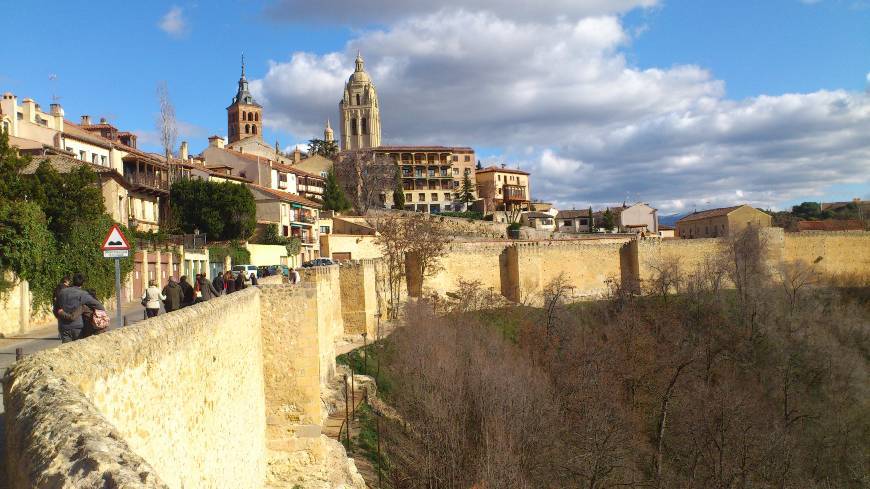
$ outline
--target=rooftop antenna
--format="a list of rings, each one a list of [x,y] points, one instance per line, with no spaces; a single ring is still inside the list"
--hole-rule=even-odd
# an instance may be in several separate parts
[[[52,103],[57,104],[61,98],[61,97],[56,94],[56,89],[57,87],[55,82],[58,78],[57,74],[52,73],[48,75],[48,80],[51,82],[50,85],[52,88]]]

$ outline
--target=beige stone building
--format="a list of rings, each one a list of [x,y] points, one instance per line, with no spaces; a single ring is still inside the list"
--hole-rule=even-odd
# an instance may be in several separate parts
[[[739,206],[711,209],[693,213],[680,219],[676,224],[676,236],[683,239],[724,237],[740,231],[749,226],[766,227],[771,227],[773,216],[745,204]]]
[[[377,147],[381,145],[381,129],[377,91],[369,75],[365,70],[363,58],[358,54],[355,63],[355,69],[347,81],[342,99],[339,104],[340,114],[341,150],[356,150]]]
[[[530,199],[530,173],[521,170],[509,168],[503,165],[500,167],[492,166],[475,171],[478,196],[483,200],[484,214],[494,213],[499,216],[499,222],[505,222],[509,219],[510,209],[528,210]]]
[[[262,233],[264,226],[272,224],[276,225],[280,236],[299,239],[302,245],[301,252],[303,263],[319,256],[320,245],[317,224],[320,205],[301,196],[284,191],[265,187],[249,183],[249,188],[253,193],[257,209],[257,221],[258,233]]]
[[[465,175],[469,175],[474,184],[473,172],[476,160],[474,150],[468,147],[424,146],[383,146],[370,150],[379,157],[385,157],[400,167],[405,195],[405,209],[433,213],[458,209],[456,199]],[[387,192],[384,200],[386,207],[393,207],[392,192]]]

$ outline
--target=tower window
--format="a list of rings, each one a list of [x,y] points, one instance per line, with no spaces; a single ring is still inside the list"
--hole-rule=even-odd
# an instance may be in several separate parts
[[[361,105],[361,98],[360,94],[356,94],[356,105]]]
[[[253,121],[254,119],[253,113],[248,113],[248,116],[247,120],[249,121]]]
[[[244,111],[242,111],[242,120],[246,120],[246,112]]]
[[[351,134],[354,135],[358,135],[357,119],[352,117],[351,122]]]
[[[254,115],[254,119],[255,121],[259,121],[259,113],[255,113]]]
[[[247,124],[245,126],[245,132],[246,134],[250,133],[250,126],[251,125]]]
[[[361,133],[364,135],[368,134],[367,120],[365,117],[361,118]]]
[[[258,126],[254,125],[252,127],[252,131],[256,136],[257,132],[257,127]]]

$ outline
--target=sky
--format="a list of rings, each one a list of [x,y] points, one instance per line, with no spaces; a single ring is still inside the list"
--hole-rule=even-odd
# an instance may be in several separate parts
[[[287,148],[321,135],[326,118],[336,125],[343,84],[353,69],[353,59],[360,50],[379,93],[383,144],[433,144],[474,147],[483,164],[504,164],[532,172],[532,196],[565,209],[645,201],[667,214],[741,203],[782,210],[802,201],[870,199],[870,0],[551,0],[547,2],[507,0],[271,0],[147,2],[0,0],[0,9],[8,19],[0,71],[0,91],[33,98],[45,107],[56,97],[72,122],[85,113],[139,134],[140,147],[156,150],[157,85],[166,81],[176,110],[181,140],[188,140],[194,153],[206,147],[209,134],[226,135],[225,110],[235,92],[243,52],[253,95],[264,107],[265,141]]]

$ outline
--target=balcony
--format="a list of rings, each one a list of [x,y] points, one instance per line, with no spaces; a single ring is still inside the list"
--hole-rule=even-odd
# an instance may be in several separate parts
[[[165,177],[159,173],[149,173],[125,172],[124,177],[132,186],[137,187],[143,190],[156,191],[154,192],[164,193],[169,191],[169,184]]]
[[[526,186],[510,185],[505,185],[502,187],[503,191],[503,200],[506,202],[523,202],[528,201],[526,190]]]
[[[295,217],[291,219],[294,222],[309,224],[313,224],[317,221],[316,220],[313,216],[307,215],[296,215]]]

